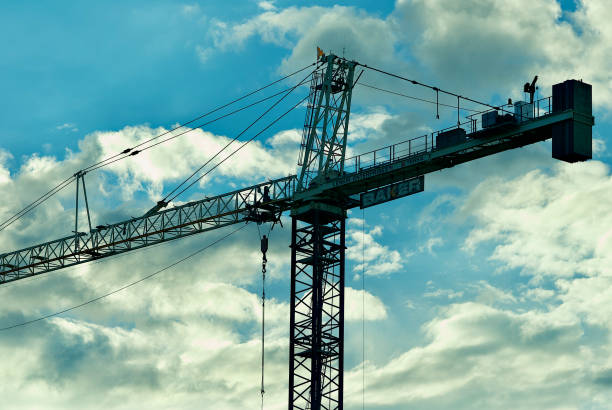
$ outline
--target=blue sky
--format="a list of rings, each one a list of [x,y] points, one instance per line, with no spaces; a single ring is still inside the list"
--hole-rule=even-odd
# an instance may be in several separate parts
[[[612,350],[610,315],[612,244],[610,144],[612,94],[609,70],[612,38],[606,1],[401,0],[396,2],[288,2],[284,1],[174,2],[169,1],[4,3],[0,6],[2,95],[0,117],[0,216],[3,220],[75,171],[313,62],[317,46],[384,69],[496,104],[523,98],[522,84],[538,73],[541,96],[550,95],[551,84],[578,77],[594,85],[594,159],[588,163],[568,165],[550,159],[550,140],[426,176],[426,192],[349,215],[347,301],[345,402],[348,409],[362,408],[362,370],[365,366],[365,405],[373,409],[607,409],[611,400]],[[164,274],[97,303],[44,322],[0,333],[2,393],[4,408],[207,408],[238,409],[259,407],[259,330],[260,258],[256,228],[251,226],[214,248]],[[253,119],[258,110],[213,124],[138,156],[86,176],[94,223],[111,223],[143,213]],[[143,277],[230,231],[225,230],[0,287],[0,327],[69,307]],[[355,154],[452,125],[455,111],[445,109],[436,121],[434,107],[362,88],[355,88],[349,148]],[[294,111],[200,185],[179,198],[178,203],[295,172],[304,109]],[[288,224],[273,231],[270,247],[266,409],[286,408],[289,273]],[[64,236],[73,229],[73,186],[0,234],[3,252]],[[367,72],[361,82],[429,99],[432,93]],[[361,339],[362,271],[365,275],[366,339]],[[307,94],[302,86],[291,103]],[[291,79],[275,89],[295,84]]]

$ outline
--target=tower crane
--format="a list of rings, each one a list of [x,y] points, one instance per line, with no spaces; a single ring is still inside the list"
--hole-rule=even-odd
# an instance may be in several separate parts
[[[355,76],[356,68],[382,70],[319,51],[319,64],[312,76],[299,158],[299,173],[166,209],[163,201],[145,215],[108,225],[91,226],[88,212],[89,233],[79,233],[76,227],[73,235],[0,254],[0,284],[14,281],[176,239],[248,221],[276,221],[280,214],[288,212],[291,218],[290,325],[288,409],[343,409],[345,270],[345,223],[348,210],[358,207],[365,208],[423,191],[426,174],[498,153],[552,138],[552,157],[571,163],[591,159],[592,125],[591,85],[573,79],[552,86],[552,97],[533,101],[536,79],[524,87],[530,94],[530,102],[516,102],[513,113],[501,107],[492,106],[464,123],[349,158],[346,154],[352,93],[359,76]],[[446,91],[410,80],[414,84],[429,87],[437,93]],[[76,178],[85,188],[83,175],[79,173]],[[469,98],[446,92],[460,99],[475,102]]]

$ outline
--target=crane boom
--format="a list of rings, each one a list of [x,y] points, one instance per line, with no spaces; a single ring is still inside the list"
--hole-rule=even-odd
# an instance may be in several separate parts
[[[152,214],[105,226],[99,226],[88,234],[81,233],[0,255],[0,283],[5,283],[110,256],[219,228],[247,220],[253,204],[262,203],[262,190],[268,193],[269,198],[266,205],[281,209],[286,209],[295,189],[296,176],[292,175],[235,191],[189,203]]]

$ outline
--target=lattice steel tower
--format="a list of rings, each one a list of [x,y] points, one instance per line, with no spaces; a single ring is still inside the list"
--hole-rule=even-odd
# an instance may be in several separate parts
[[[346,207],[341,198],[326,195],[308,199],[292,210],[290,344],[289,409],[343,409],[343,385],[345,238]],[[325,64],[313,77],[299,161],[302,166],[298,181],[298,192],[332,180],[343,174],[354,73],[356,63],[339,59],[333,55],[321,57]]]

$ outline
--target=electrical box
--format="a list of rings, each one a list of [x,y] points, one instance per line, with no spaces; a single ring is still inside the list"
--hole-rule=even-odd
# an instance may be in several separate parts
[[[572,79],[565,82],[553,85],[553,113],[574,109],[574,118],[552,125],[552,157],[570,163],[592,159],[592,128],[594,121],[592,114],[592,85]]]
[[[437,136],[436,144],[436,148],[439,149],[445,148],[459,144],[467,141],[466,132],[463,128],[456,128],[451,130],[439,133]]]
[[[482,127],[484,128],[488,128],[493,126],[497,124],[498,120],[498,112],[496,111],[488,111],[490,112],[483,113],[482,116]]]
[[[517,122],[523,122],[534,118],[534,107],[532,103],[522,101],[514,102],[514,115]]]

